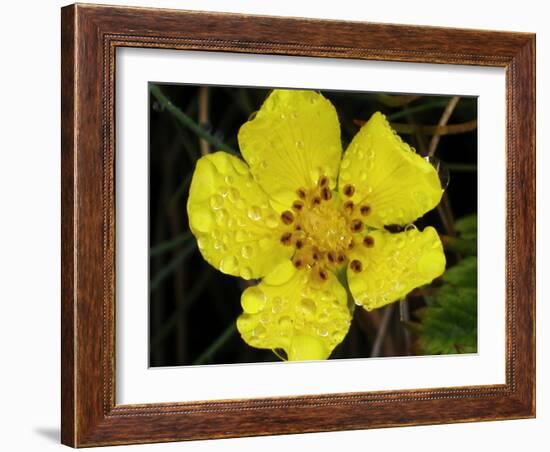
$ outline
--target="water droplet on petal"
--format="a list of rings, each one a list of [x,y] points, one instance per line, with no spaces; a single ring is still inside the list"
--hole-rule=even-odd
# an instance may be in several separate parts
[[[290,317],[286,316],[282,316],[279,320],[279,326],[284,329],[287,329],[292,327],[292,321]]]
[[[315,314],[316,310],[316,304],[314,300],[307,298],[305,298],[300,301],[300,307],[303,313],[306,315],[310,316]]]
[[[324,337],[328,336],[328,331],[327,329],[323,327],[319,327],[317,330],[317,334],[322,337]]]
[[[241,269],[240,274],[241,278],[245,279],[246,280],[252,279],[252,271],[249,267],[245,267]]]
[[[197,239],[197,243],[200,250],[204,250],[207,246],[209,241],[209,238],[205,236],[202,236]]]
[[[236,202],[240,199],[240,195],[238,190],[235,188],[233,187],[229,189],[228,193],[228,197],[230,201],[234,203]]]
[[[226,256],[221,260],[220,265],[220,270],[225,273],[232,273],[237,269],[238,263],[236,257],[232,256]]]
[[[223,197],[217,194],[214,194],[210,199],[210,204],[212,208],[216,210],[222,208],[224,202]]]
[[[304,142],[300,140],[298,141],[296,141],[296,147],[299,149],[304,149]]]
[[[225,226],[227,225],[228,217],[227,211],[224,209],[220,209],[215,212],[216,223],[220,226]]]
[[[448,187],[450,180],[450,174],[449,170],[445,164],[436,157],[428,156],[423,158],[429,163],[436,169],[441,185],[442,189],[446,189]]]
[[[241,254],[244,258],[249,259],[251,258],[254,250],[253,250],[252,246],[248,245],[246,245],[241,248]]]
[[[256,206],[253,206],[249,208],[248,213],[248,218],[253,221],[257,221],[260,220],[261,216],[261,212],[260,208]]]
[[[253,314],[258,312],[262,310],[266,303],[266,295],[259,287],[255,286],[247,289],[243,292],[241,299],[241,304],[245,312]]]

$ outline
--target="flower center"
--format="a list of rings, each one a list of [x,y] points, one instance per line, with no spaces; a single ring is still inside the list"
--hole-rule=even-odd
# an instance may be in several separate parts
[[[354,186],[349,184],[343,187],[342,194],[330,191],[328,177],[321,176],[316,187],[310,189],[300,188],[296,191],[297,197],[292,206],[292,210],[284,211],[281,215],[281,221],[287,227],[281,237],[281,243],[295,248],[293,262],[296,268],[302,269],[315,267],[315,274],[318,280],[323,281],[327,280],[329,276],[328,271],[333,271],[349,262],[352,271],[361,272],[363,268],[362,263],[355,258],[350,262],[349,252],[356,246],[364,246],[370,248],[374,246],[374,239],[366,234],[363,219],[371,213],[371,208],[367,205],[355,206],[351,198],[355,192]]]

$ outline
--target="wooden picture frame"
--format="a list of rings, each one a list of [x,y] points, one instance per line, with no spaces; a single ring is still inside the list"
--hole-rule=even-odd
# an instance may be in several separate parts
[[[225,14],[76,4],[62,8],[62,407],[62,443],[76,447],[341,430],[535,417],[535,38],[534,34]],[[506,69],[506,384],[498,385],[353,393],[255,399],[163,403],[140,405],[116,405],[115,400],[115,109],[115,50],[120,46],[320,57],[501,67]]]

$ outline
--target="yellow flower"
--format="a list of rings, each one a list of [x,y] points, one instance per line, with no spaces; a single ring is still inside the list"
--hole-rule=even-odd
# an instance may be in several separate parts
[[[244,313],[237,319],[237,327],[243,339],[253,347],[285,351],[289,360],[326,359],[348,333],[354,307],[348,298],[369,311],[400,299],[416,287],[430,282],[445,271],[445,258],[439,236],[431,226],[419,232],[411,223],[438,204],[443,192],[436,169],[396,135],[382,113],[376,113],[362,127],[343,154],[338,117],[333,105],[318,92],[297,90],[274,90],[254,117],[240,128],[238,139],[243,160],[224,152],[208,154],[197,162],[191,185],[187,208],[191,228],[203,257],[222,272],[248,280],[261,278],[260,283],[247,288],[240,299]],[[408,225],[403,232],[389,233],[383,226],[393,224]]]

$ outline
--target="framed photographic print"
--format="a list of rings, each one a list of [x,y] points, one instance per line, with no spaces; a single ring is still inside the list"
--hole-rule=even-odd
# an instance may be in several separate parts
[[[62,9],[62,443],[75,447],[521,418],[535,416],[535,90],[535,38],[532,34],[74,4]]]

